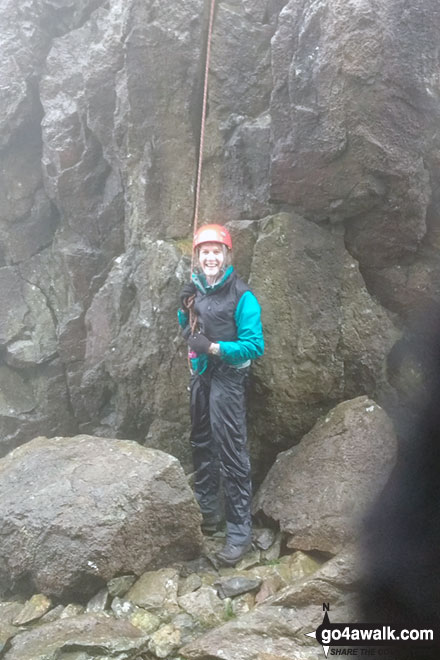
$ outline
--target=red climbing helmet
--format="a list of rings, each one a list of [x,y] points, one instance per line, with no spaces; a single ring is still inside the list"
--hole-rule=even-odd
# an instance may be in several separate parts
[[[195,234],[193,246],[195,249],[203,243],[212,242],[220,243],[226,245],[232,251],[232,242],[230,234],[226,228],[217,224],[208,224],[200,227]]]

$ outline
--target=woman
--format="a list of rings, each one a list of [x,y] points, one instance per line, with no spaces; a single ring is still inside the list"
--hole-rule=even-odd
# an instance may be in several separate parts
[[[251,477],[249,456],[247,446],[245,388],[251,360],[263,355],[264,345],[259,303],[247,285],[237,276],[231,263],[232,242],[229,232],[221,225],[204,225],[197,231],[194,241],[197,267],[192,274],[192,282],[184,286],[181,295],[182,308],[179,312],[179,321],[189,348],[192,371],[191,386],[191,441],[195,474],[195,493],[203,515],[202,531],[207,534],[215,532],[221,525],[220,479],[223,487],[226,521],[226,544],[216,557],[221,564],[234,566],[250,548],[252,536],[251,517]],[[197,332],[191,332],[188,310],[191,306],[197,318]]]

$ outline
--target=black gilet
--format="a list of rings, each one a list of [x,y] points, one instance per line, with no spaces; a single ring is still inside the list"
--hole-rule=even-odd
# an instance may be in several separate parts
[[[212,342],[225,341],[237,341],[237,328],[234,315],[239,301],[243,294],[250,289],[245,282],[238,277],[234,270],[224,284],[211,294],[204,294],[197,290],[195,301],[195,312],[198,318],[200,331]]]

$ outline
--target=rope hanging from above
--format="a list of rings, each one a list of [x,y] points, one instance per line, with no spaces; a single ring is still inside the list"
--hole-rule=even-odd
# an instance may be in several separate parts
[[[203,96],[199,149],[195,193],[195,200],[193,222],[193,239],[191,263],[191,273],[193,272],[195,255],[194,244],[194,238],[198,228],[201,183],[206,123],[207,108],[208,88],[212,38],[215,12],[216,0],[211,0],[206,48],[205,67],[204,73]],[[197,317],[193,310],[194,296],[188,300],[189,306],[189,321],[192,333],[196,332],[197,322]]]
[[[216,0],[211,0],[210,12],[208,29],[204,76],[203,97],[201,124],[198,162],[196,179],[195,200],[193,223],[193,238],[198,228],[198,222],[200,199],[201,182],[202,172],[206,120],[207,108],[208,86],[211,49]],[[194,256],[195,252],[193,246],[192,250],[191,271],[193,271],[194,263]]]

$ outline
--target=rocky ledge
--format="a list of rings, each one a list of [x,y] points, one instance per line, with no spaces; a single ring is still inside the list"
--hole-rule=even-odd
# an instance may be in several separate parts
[[[304,634],[317,628],[322,618],[322,602],[330,602],[335,617],[342,621],[352,620],[356,610],[354,595],[358,582],[359,571],[355,548],[351,547],[333,557],[296,551],[283,554],[286,547],[284,535],[261,527],[254,532],[254,549],[234,568],[216,568],[210,557],[223,542],[221,537],[205,539],[202,554],[199,558],[144,573],[138,578],[132,574],[113,578],[86,603],[63,603],[39,593],[25,601],[17,598],[0,603],[0,657],[6,660],[153,660],[160,657],[175,660],[279,660],[316,658],[317,645]]]
[[[330,603],[333,621],[358,620],[356,598],[359,587],[359,562],[355,544],[361,533],[364,517],[388,476],[394,462],[396,440],[387,414],[371,399],[362,397],[340,404],[314,426],[297,447],[281,452],[254,498],[254,513],[261,526],[254,529],[254,547],[234,569],[218,567],[214,556],[225,540],[221,533],[205,539],[200,532],[201,513],[178,459],[134,442],[81,435],[73,438],[37,438],[0,459],[0,586],[4,600],[0,605],[0,660],[153,660],[157,658],[184,660],[315,660],[319,648],[305,633],[315,630],[322,622],[322,603]]]

